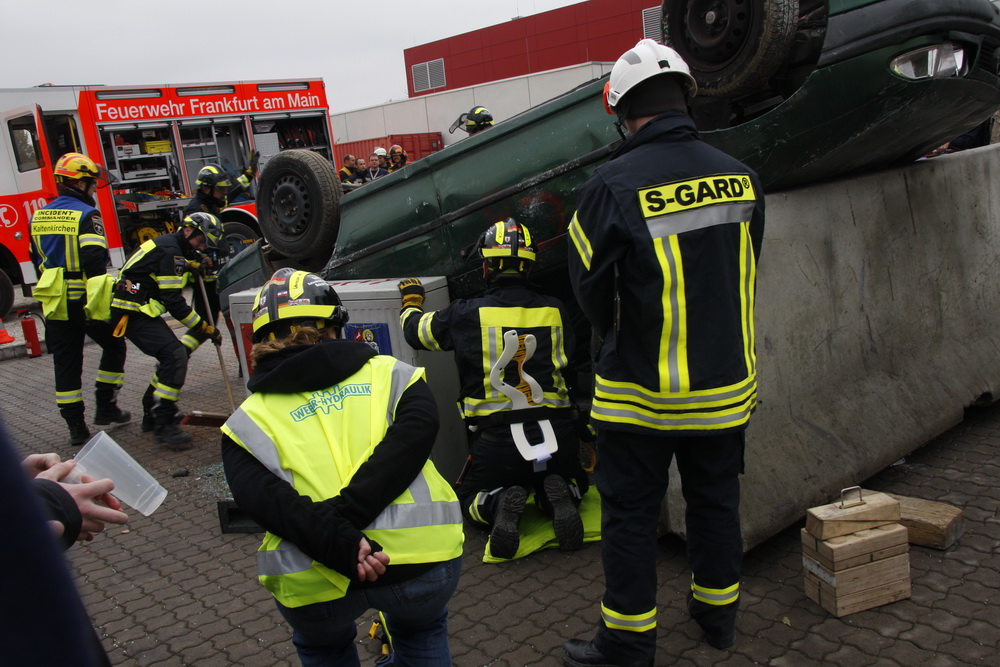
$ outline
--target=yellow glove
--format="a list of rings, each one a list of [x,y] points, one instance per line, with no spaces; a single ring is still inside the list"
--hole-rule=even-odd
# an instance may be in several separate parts
[[[202,266],[201,262],[193,260],[187,260],[186,265],[187,271],[191,272],[196,274],[201,272]]]
[[[208,338],[212,340],[215,345],[220,346],[222,342],[222,337],[220,332],[206,321],[202,320],[200,331]]]
[[[425,297],[425,291],[419,279],[415,278],[407,278],[402,280],[397,284],[401,295],[402,304],[401,311],[411,307],[422,309]]]

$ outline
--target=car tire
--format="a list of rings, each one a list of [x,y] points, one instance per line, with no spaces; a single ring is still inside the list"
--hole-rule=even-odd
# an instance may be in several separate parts
[[[227,222],[223,224],[224,234],[224,242],[230,247],[230,256],[234,257],[245,248],[260,237],[252,228],[245,224],[237,222]]]
[[[301,260],[329,259],[339,228],[339,200],[341,192],[338,175],[330,162],[315,152],[304,150],[286,150],[271,158],[267,163],[260,178],[257,212],[263,235],[276,250],[289,258]]]
[[[663,42],[677,51],[687,63],[699,87],[698,95],[721,97],[732,97],[760,90],[782,65],[787,57],[796,32],[799,6],[798,0],[664,0],[662,7]]]
[[[6,317],[13,305],[15,298],[14,286],[10,278],[4,270],[0,269],[0,320]]]

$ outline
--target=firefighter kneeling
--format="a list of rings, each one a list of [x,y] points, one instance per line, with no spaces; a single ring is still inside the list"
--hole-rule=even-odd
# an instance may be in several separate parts
[[[519,524],[530,489],[535,491],[537,507],[552,518],[553,529],[561,550],[580,549],[585,534],[577,507],[589,484],[580,464],[576,412],[570,400],[566,371],[575,340],[563,305],[558,299],[540,294],[527,283],[536,255],[528,229],[511,218],[491,225],[480,238],[478,248],[488,289],[481,298],[456,300],[442,310],[423,313],[424,290],[418,278],[409,278],[398,283],[402,298],[401,322],[406,342],[415,349],[454,350],[461,383],[460,409],[474,439],[470,447],[470,464],[457,490],[466,516],[474,523],[492,528],[487,550],[495,558],[514,559],[520,547]]]
[[[116,336],[124,335],[144,353],[157,359],[157,370],[143,398],[142,431],[153,431],[155,441],[173,448],[187,448],[192,437],[178,427],[179,417],[177,405],[186,374],[189,354],[210,337],[216,345],[221,344],[221,336],[217,330],[202,319],[185,300],[182,291],[189,281],[191,272],[200,270],[203,258],[200,251],[210,247],[217,247],[222,239],[222,226],[214,215],[195,212],[185,218],[179,230],[144,242],[125,263],[115,284],[112,302],[112,319]],[[161,315],[168,313],[189,329],[179,341]]]

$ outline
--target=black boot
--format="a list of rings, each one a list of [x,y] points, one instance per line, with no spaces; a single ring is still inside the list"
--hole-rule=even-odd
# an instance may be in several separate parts
[[[182,431],[174,422],[162,425],[156,425],[154,428],[154,441],[175,450],[185,450],[192,447],[191,443],[192,437],[189,433]]]
[[[559,474],[550,474],[543,480],[543,487],[547,502],[552,515],[553,528],[561,551],[573,551],[582,548],[584,534],[583,523],[569,485]]]
[[[154,387],[151,383],[147,388],[142,398],[143,417],[141,423],[141,431],[145,433],[153,431],[155,426],[154,420],[152,412],[155,401],[154,392]]]
[[[652,667],[652,660],[645,661],[629,660],[616,660],[604,655],[591,641],[579,639],[571,639],[564,644],[563,655],[563,663],[568,667]]]
[[[85,420],[83,406],[82,403],[69,409],[63,408],[59,411],[66,422],[70,432],[70,446],[79,446],[84,444],[90,439],[91,435]]]
[[[93,423],[96,425],[104,425],[113,424],[118,425],[128,423],[131,417],[130,412],[120,409],[115,402],[104,404],[98,404]]]
[[[696,620],[703,631],[703,640],[715,649],[722,650],[729,648],[735,643],[735,620],[738,603],[718,606],[711,606],[704,603],[700,603],[694,599],[693,593],[689,591],[686,598],[689,614]]]
[[[499,494],[497,501],[489,543],[491,554],[497,558],[510,559],[515,556],[519,546],[519,523],[524,509],[527,496],[526,490],[519,486],[511,486]]]

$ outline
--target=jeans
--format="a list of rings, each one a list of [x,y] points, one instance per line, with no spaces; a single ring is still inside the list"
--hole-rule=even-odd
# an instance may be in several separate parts
[[[395,665],[402,667],[448,667],[452,664],[448,642],[447,603],[456,589],[461,569],[461,557],[441,563],[419,576],[401,583],[381,587],[350,589],[344,598],[293,608],[286,607],[276,600],[278,610],[293,629],[293,641],[303,667],[361,667],[354,641],[358,630],[354,620],[369,608],[383,612],[395,655]]]

